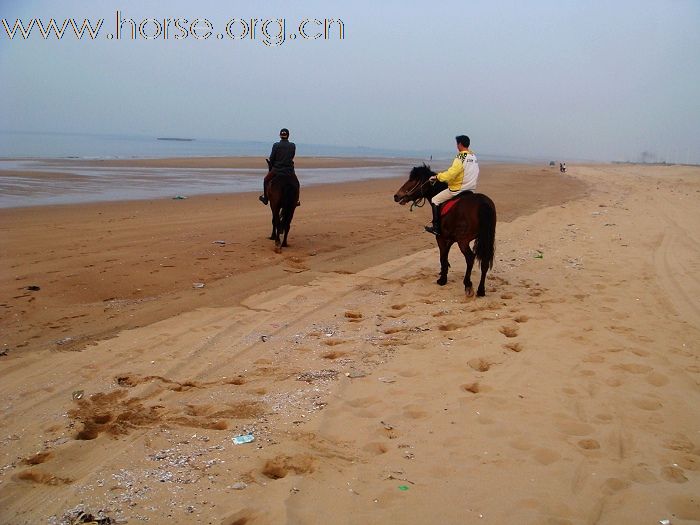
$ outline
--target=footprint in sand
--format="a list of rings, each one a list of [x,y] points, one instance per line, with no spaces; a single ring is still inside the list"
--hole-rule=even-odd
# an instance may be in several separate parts
[[[661,477],[665,480],[674,483],[684,483],[688,481],[688,479],[685,475],[683,469],[675,466],[669,466],[661,468]]]
[[[664,406],[660,401],[653,399],[646,399],[637,399],[633,400],[633,404],[637,407],[643,410],[652,411],[658,410]]]
[[[350,321],[348,322],[361,322],[363,319],[363,313],[357,310],[349,310],[344,313],[344,317]]]
[[[633,467],[630,471],[630,477],[634,482],[644,484],[649,484],[658,483],[658,478],[652,471],[648,464],[643,463],[639,463]]]
[[[546,466],[556,462],[561,459],[561,455],[557,452],[553,450],[544,448],[538,448],[533,451],[533,459],[538,463]]]
[[[260,516],[248,509],[244,509],[235,513],[236,514],[229,515],[223,518],[220,525],[242,525],[251,524],[257,521]]]
[[[471,392],[469,393],[475,394],[479,393],[481,390],[481,388],[478,382],[473,382],[475,383],[471,383],[460,385],[460,389],[466,392]]]
[[[22,464],[34,466],[43,463],[47,461],[53,457],[53,453],[49,451],[44,451],[46,452],[41,452],[29,457],[22,460]]]
[[[598,441],[594,439],[583,439],[579,441],[578,440],[578,445],[581,449],[586,450],[595,450],[600,449],[600,445]]]
[[[485,372],[489,370],[494,363],[492,363],[488,360],[484,358],[475,358],[468,361],[468,365],[473,369],[480,372]]]
[[[424,410],[418,405],[409,404],[404,407],[403,414],[406,417],[410,419],[424,419],[429,417],[429,413]]]
[[[523,350],[523,346],[519,343],[517,342],[513,342],[515,343],[507,343],[503,345],[504,347],[505,348],[511,351],[518,353],[522,351]]]
[[[321,356],[325,359],[334,360],[347,355],[347,352],[339,351],[337,350],[333,350],[335,351],[330,351],[323,354]]]
[[[291,472],[298,474],[306,474],[314,472],[314,458],[307,454],[300,454],[293,456],[288,456],[280,455],[267,461],[261,469],[261,473],[266,477],[273,480],[281,479],[285,477]]]
[[[513,338],[518,336],[519,331],[517,326],[502,326],[499,330],[499,332],[506,336],[508,338]]]
[[[646,374],[653,371],[653,368],[649,366],[636,363],[626,363],[624,364],[613,365],[613,368],[625,371],[626,372],[634,374]]]
[[[57,476],[50,473],[33,469],[31,470],[27,470],[20,472],[13,477],[17,480],[52,486],[65,485],[73,483],[74,480]]]
[[[602,492],[608,495],[611,495],[626,489],[632,485],[630,481],[618,478],[607,478],[601,488]]]
[[[664,448],[666,448],[670,450],[686,452],[691,452],[695,449],[695,445],[688,437],[680,433],[676,434],[674,438],[668,440],[663,443]]]

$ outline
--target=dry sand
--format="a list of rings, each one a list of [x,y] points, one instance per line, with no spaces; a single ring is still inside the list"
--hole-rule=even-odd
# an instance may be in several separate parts
[[[130,521],[158,523],[526,523],[549,524],[692,523],[700,521],[700,348],[700,168],[580,165],[564,178],[547,169],[515,167],[486,168],[480,190],[492,196],[499,210],[496,263],[487,281],[487,298],[465,298],[460,282],[465,264],[455,249],[448,286],[436,287],[437,257],[428,235],[419,232],[428,215],[389,203],[398,181],[378,181],[304,190],[287,251],[277,256],[267,240],[267,215],[251,195],[2,211],[3,334],[10,351],[1,359],[3,400],[0,472],[0,520],[4,523],[60,523],[83,508]],[[235,446],[232,436],[253,433],[254,442]]]

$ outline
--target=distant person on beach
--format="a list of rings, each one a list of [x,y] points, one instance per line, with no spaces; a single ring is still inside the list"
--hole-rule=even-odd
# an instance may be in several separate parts
[[[289,141],[289,131],[286,127],[280,130],[280,141],[275,143],[272,148],[269,158],[271,169],[264,179],[263,192],[259,199],[264,205],[268,205],[267,189],[270,181],[277,176],[286,176],[291,177],[295,182],[298,189],[299,182],[296,176],[294,168],[294,160],[296,149],[295,143]]]
[[[565,173],[566,171],[566,163],[560,163],[560,171],[561,173]]]
[[[456,136],[456,144],[458,152],[451,166],[445,171],[439,173],[431,178],[433,182],[437,180],[448,184],[448,188],[435,195],[431,200],[431,205],[433,217],[432,224],[425,227],[426,231],[437,236],[440,232],[440,205],[447,201],[464,192],[472,191],[476,188],[479,172],[479,168],[476,156],[469,148],[470,140],[466,135]]]

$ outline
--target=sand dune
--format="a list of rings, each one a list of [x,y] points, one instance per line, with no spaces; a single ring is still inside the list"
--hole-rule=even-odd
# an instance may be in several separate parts
[[[309,279],[255,291],[234,305],[198,308],[129,329],[77,351],[30,349],[3,358],[0,515],[5,523],[59,522],[83,508],[133,522],[172,523],[547,523],[552,524],[691,523],[700,521],[700,362],[699,253],[700,239],[700,169],[583,166],[570,168],[573,176],[590,188],[584,196],[500,221],[497,232],[497,260],[487,282],[487,298],[465,298],[460,281],[465,265],[455,250],[447,287],[435,286],[438,268],[435,248],[374,258],[375,262],[340,272],[318,272]],[[253,443],[233,445],[232,436],[254,434]],[[300,259],[287,259],[290,269],[306,263]]]

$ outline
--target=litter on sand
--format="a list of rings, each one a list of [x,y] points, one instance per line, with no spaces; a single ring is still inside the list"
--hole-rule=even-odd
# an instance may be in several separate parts
[[[251,433],[246,435],[241,435],[233,437],[232,440],[234,444],[239,445],[252,442],[254,441],[254,437]]]

